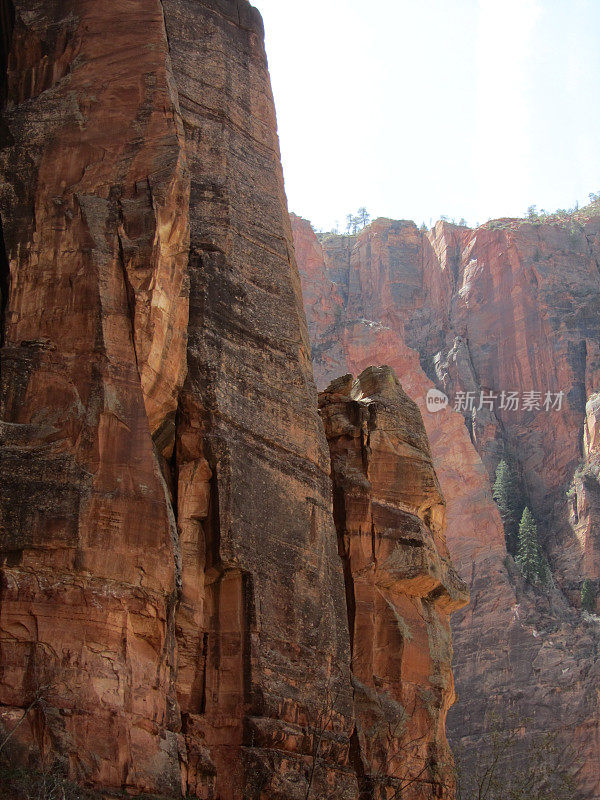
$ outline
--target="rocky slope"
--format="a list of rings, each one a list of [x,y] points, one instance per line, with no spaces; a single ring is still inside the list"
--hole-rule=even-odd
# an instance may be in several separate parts
[[[577,782],[583,798],[600,798],[600,711],[598,695],[600,625],[580,614],[579,595],[584,577],[598,582],[598,411],[600,320],[600,217],[592,209],[565,220],[502,220],[474,230],[441,222],[431,231],[419,231],[413,223],[378,219],[357,236],[328,236],[321,244],[308,222],[292,215],[297,257],[302,279],[316,377],[319,387],[341,372],[358,372],[370,363],[392,365],[406,391],[421,406],[441,487],[448,504],[448,546],[463,578],[470,584],[471,605],[455,617],[455,673],[460,702],[449,718],[451,739],[464,746],[467,768],[482,731],[489,727],[492,713],[503,719],[509,714],[529,719],[529,734],[557,730],[564,748],[573,742],[582,755],[577,765]],[[525,586],[506,550],[503,527],[490,490],[495,468],[502,456],[514,459],[526,498],[535,513],[553,573],[554,586],[546,593]],[[435,387],[450,397],[448,408],[428,412],[425,397]],[[520,409],[502,408],[502,391],[519,393]],[[525,734],[519,753],[525,757],[528,738]],[[525,392],[537,394],[524,406]],[[546,392],[553,394],[546,410]]]
[[[332,511],[329,452],[318,412],[304,313],[285,198],[260,15],[244,0],[128,0],[124,3],[1,1],[0,18],[5,48],[0,163],[1,260],[0,515],[0,720],[22,756],[47,769],[55,759],[70,778],[105,791],[166,797],[232,798],[357,798],[359,781],[345,586]],[[425,779],[413,787],[415,797],[424,800],[445,780],[443,717],[452,698],[446,621],[451,605],[441,598],[427,605],[432,622],[419,628],[409,668],[418,672],[420,647],[439,632],[435,712],[416,721],[440,752],[415,751],[411,769]],[[388,658],[402,659],[397,638],[389,644]],[[368,771],[372,753],[362,750],[359,769]]]

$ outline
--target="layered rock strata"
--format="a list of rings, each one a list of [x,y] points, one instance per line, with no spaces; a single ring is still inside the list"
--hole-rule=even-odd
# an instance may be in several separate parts
[[[0,723],[35,769],[57,764],[69,778],[106,793],[166,797],[358,800],[360,779],[354,755],[355,716],[344,578],[332,513],[329,451],[318,412],[305,319],[285,197],[260,15],[244,0],[128,0],[124,3],[1,1],[4,76],[0,161],[1,258],[0,515]],[[427,770],[444,771],[443,713],[452,698],[446,638],[434,666],[447,685],[436,694],[437,713],[417,718],[437,750],[427,753]],[[431,604],[431,635],[448,635],[442,600]]]
[[[68,4],[16,2],[7,71],[3,138],[1,208],[7,264],[2,360],[2,676],[0,686],[3,722],[10,727],[37,694],[45,695],[19,730],[43,751],[59,753],[72,777],[91,785],[128,791],[227,798],[244,796],[303,797],[312,725],[334,663],[346,665],[348,644],[343,585],[330,510],[329,459],[318,416],[283,186],[260,16],[247,4],[131,0],[126,7],[80,0]],[[315,776],[315,792],[353,797],[357,778],[346,764],[352,714],[349,682],[341,680],[328,737],[327,765]]]
[[[419,409],[403,390],[389,367],[370,367],[355,380],[349,375],[336,380],[319,396],[319,404],[331,452],[335,518],[339,550],[344,566],[350,637],[356,723],[352,753],[360,780],[361,797],[433,798],[454,796],[452,761],[445,735],[446,714],[455,697],[450,663],[452,655],[449,614],[467,603],[467,591],[450,563],[445,542],[446,512]]]
[[[431,231],[419,230],[412,222],[378,219],[356,236],[326,236],[321,243],[307,221],[292,215],[297,257],[301,273],[316,379],[321,388],[341,372],[359,372],[369,364],[391,364],[406,391],[422,410],[442,491],[447,500],[449,549],[471,592],[471,605],[455,617],[455,674],[460,701],[449,717],[451,738],[475,757],[477,743],[493,717],[528,718],[531,737],[556,730],[565,749],[573,742],[582,755],[577,761],[577,783],[583,798],[600,798],[600,708],[597,694],[599,625],[580,611],[580,593],[584,578],[598,583],[598,496],[597,406],[600,329],[599,217],[593,206],[567,219],[498,221],[474,230],[440,221]],[[501,520],[490,493],[495,468],[501,457],[512,459],[527,502],[534,511],[553,575],[553,588],[544,593],[525,586],[507,553]],[[431,413],[425,400],[432,389],[448,395],[449,405]],[[502,408],[502,392],[516,392],[520,399],[519,409]],[[530,737],[525,736],[518,750],[524,759]],[[551,407],[545,407],[546,393],[551,392]]]

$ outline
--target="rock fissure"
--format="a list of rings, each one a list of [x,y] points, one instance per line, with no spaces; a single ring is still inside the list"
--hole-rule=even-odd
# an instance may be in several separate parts
[[[7,68],[15,19],[15,13],[14,6],[11,0],[0,0],[0,110],[4,111],[7,87]],[[5,327],[5,316],[8,300],[10,285],[10,269],[6,251],[2,221],[0,215],[0,348],[4,345]],[[0,382],[1,380],[2,362],[0,357]],[[2,139],[5,134],[3,130]]]
[[[13,0],[0,0],[0,106],[4,107],[6,98],[7,84],[7,70],[8,60],[11,48],[11,43],[12,35],[15,23],[15,10]]]
[[[10,269],[5,247],[3,229],[1,219],[0,222],[0,348],[4,345],[5,331],[5,316],[7,307],[10,288]],[[1,361],[0,359],[0,381],[1,379]]]
[[[169,34],[168,27],[164,7],[162,0],[158,0],[162,11],[163,22],[166,41],[167,43],[167,48],[170,54],[171,47],[170,49]]]
[[[121,269],[125,297],[128,310],[129,328],[129,333],[137,370],[138,372],[138,378],[140,378],[140,368],[135,340],[135,294],[127,273],[121,233],[117,231],[118,251],[118,262]]]

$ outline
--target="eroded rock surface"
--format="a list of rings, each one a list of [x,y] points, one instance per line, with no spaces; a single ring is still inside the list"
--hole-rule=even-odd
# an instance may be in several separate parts
[[[160,3],[127,3],[128,25],[123,25],[123,8],[94,2],[37,4],[16,2],[6,80],[0,199],[8,271],[3,326],[1,405],[2,455],[0,465],[2,574],[0,703],[3,721],[9,725],[40,692],[44,696],[22,728],[41,748],[58,750],[74,776],[100,785],[144,789],[178,786],[178,725],[174,680],[174,612],[179,580],[177,531],[159,460],[173,449],[173,438],[160,433],[173,423],[186,370],[188,210],[189,184],[183,137]]]
[[[600,798],[600,709],[597,689],[600,624],[581,614],[579,597],[584,578],[598,582],[598,358],[600,338],[600,217],[584,210],[567,221],[502,220],[474,230],[440,221],[431,231],[421,231],[411,222],[379,219],[355,237],[327,236],[321,244],[308,222],[292,215],[317,383],[320,388],[342,372],[358,373],[369,364],[389,364],[421,409],[442,491],[447,501],[449,549],[462,577],[470,584],[471,604],[454,618],[455,672],[459,701],[449,718],[450,737],[472,754],[493,713],[529,719],[531,735],[557,730],[564,748],[572,743],[581,755],[576,782],[586,800]],[[546,593],[526,588],[507,553],[502,524],[490,492],[494,470],[502,456],[513,458],[528,502],[535,513],[555,585]],[[539,408],[500,409],[500,392],[540,392]],[[431,414],[426,408],[427,393],[434,387],[450,396],[449,407]],[[546,392],[564,393],[561,409],[544,409]],[[455,399],[472,392],[473,409],[454,411]],[[481,403],[481,391],[498,395],[493,408]]]
[[[330,455],[319,415],[302,296],[285,196],[260,15],[244,0],[128,0],[120,4],[83,0],[0,0],[3,52],[0,206],[2,241],[0,252],[0,723],[31,768],[59,765],[67,777],[110,796],[195,797],[207,800],[359,800],[384,797],[386,785],[415,800],[452,796],[451,764],[444,733],[445,714],[453,699],[448,614],[465,601],[464,589],[452,571],[444,541],[444,509],[420,417],[389,371],[371,370],[345,392],[330,394],[323,406],[335,456],[334,480],[346,522],[337,535],[333,517]],[[336,417],[345,418],[343,435],[335,432]]]
[[[339,550],[344,566],[350,634],[356,725],[352,754],[360,780],[361,796],[416,799],[454,796],[452,759],[445,736],[446,714],[455,697],[451,666],[452,653],[449,614],[467,603],[467,590],[451,565],[445,544],[445,505],[433,466],[428,441],[418,407],[404,392],[392,370],[387,367],[369,367],[355,381],[350,374],[333,382],[318,398],[331,453],[335,516]]]
[[[306,798],[309,785],[313,797],[357,798],[357,777],[348,757],[353,720],[343,576],[331,511],[330,460],[320,421],[285,197],[260,16],[247,2],[160,0],[2,3],[3,40],[9,44],[2,133],[0,203],[6,259],[2,261],[1,494],[0,718],[11,729],[31,705],[16,738],[51,761],[57,755],[70,777],[93,787],[157,796]],[[325,729],[321,730],[323,698],[336,680]]]

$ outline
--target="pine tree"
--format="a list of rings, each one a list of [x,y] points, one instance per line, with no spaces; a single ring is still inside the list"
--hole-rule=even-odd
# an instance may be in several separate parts
[[[365,207],[358,208],[357,217],[360,224],[364,229],[369,223],[370,219],[370,215]]]
[[[582,586],[581,593],[581,601],[582,609],[591,613],[595,613],[596,603],[596,591],[593,583],[590,579],[585,579]]]
[[[496,479],[492,491],[493,497],[497,504],[504,526],[507,549],[512,555],[518,551],[518,539],[519,523],[523,507],[521,496],[514,470],[509,465],[503,458],[496,469]]]
[[[519,527],[519,543],[518,552],[515,558],[526,581],[530,583],[547,584],[549,579],[549,569],[538,539],[537,528],[534,517],[528,507],[525,507]]]
[[[358,230],[360,222],[358,217],[348,213],[347,218],[347,234],[356,234]]]

